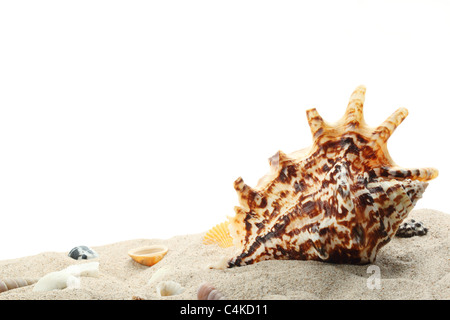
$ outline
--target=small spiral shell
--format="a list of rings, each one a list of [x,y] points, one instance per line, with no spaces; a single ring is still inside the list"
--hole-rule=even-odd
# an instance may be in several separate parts
[[[200,286],[197,292],[197,296],[198,300],[224,300],[226,299],[224,295],[213,286],[209,283],[205,282],[200,285]]]
[[[177,282],[169,280],[170,281],[163,281],[158,284],[156,288],[157,293],[159,297],[163,297],[170,296],[178,295],[184,292],[185,288],[184,288]]]
[[[14,278],[10,278],[8,279],[0,280],[0,293],[13,289],[30,285],[36,283],[38,279],[34,279]]]

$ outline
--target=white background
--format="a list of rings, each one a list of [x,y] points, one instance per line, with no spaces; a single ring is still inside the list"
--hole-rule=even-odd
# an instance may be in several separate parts
[[[232,182],[241,175],[251,187],[268,171],[267,159],[280,149],[288,153],[311,145],[311,137],[305,114],[306,109],[316,107],[325,120],[333,123],[343,115],[350,95],[357,85],[367,86],[365,118],[368,125],[377,126],[399,107],[406,107],[410,114],[390,139],[388,146],[394,162],[405,167],[437,167],[441,173],[429,186],[416,208],[431,208],[449,213],[448,165],[450,90],[450,1],[213,1],[0,1],[0,259],[8,259],[50,251],[66,252],[76,245],[96,246],[137,238],[167,238],[177,235],[203,232],[234,214],[233,207],[238,204]]]

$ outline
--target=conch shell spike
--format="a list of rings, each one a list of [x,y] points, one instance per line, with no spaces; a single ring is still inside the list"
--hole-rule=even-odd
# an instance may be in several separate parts
[[[234,187],[238,195],[239,201],[239,202],[243,208],[248,209],[253,206],[254,202],[260,198],[258,192],[254,190],[249,186],[245,184],[242,178],[240,176],[234,183]]]
[[[346,126],[357,127],[360,123],[364,122],[363,117],[363,107],[365,99],[365,94],[366,90],[365,86],[361,85],[356,88],[352,94],[349,101],[344,117]]]
[[[315,139],[320,135],[322,134],[326,126],[324,121],[315,108],[306,111],[307,119],[308,123],[310,127],[313,138]]]
[[[399,108],[380,125],[376,128],[373,134],[375,139],[380,145],[386,143],[389,138],[393,133],[397,127],[401,124],[408,114],[408,110],[405,108]]]
[[[379,176],[394,179],[408,179],[422,181],[428,181],[433,179],[438,176],[438,170],[434,168],[394,168],[382,167],[374,170]]]
[[[277,170],[280,168],[280,164],[289,160],[289,157],[281,150],[268,159],[269,161],[270,166],[276,170]]]
[[[235,190],[239,193],[247,193],[250,188],[249,186],[245,184],[243,179],[244,178],[240,177],[239,178],[235,180],[234,185]]]

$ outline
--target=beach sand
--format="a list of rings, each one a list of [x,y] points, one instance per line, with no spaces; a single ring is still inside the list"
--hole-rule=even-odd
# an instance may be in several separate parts
[[[33,285],[7,291],[0,294],[0,300],[19,299],[92,299],[113,300],[122,299],[128,300],[138,297],[142,299],[159,299],[170,300],[197,299],[197,290],[201,283],[208,281],[230,299],[402,299],[450,299],[450,278],[449,243],[450,215],[432,209],[420,209],[411,211],[409,217],[423,222],[429,230],[427,235],[408,238],[394,238],[391,242],[381,249],[374,264],[378,267],[380,277],[379,288],[373,288],[375,273],[367,268],[371,265],[338,265],[313,261],[279,260],[264,261],[253,265],[222,270],[209,269],[208,265],[212,264],[233,252],[233,248],[222,249],[216,245],[202,245],[203,234],[181,235],[168,239],[135,239],[92,248],[99,254],[98,258],[91,260],[74,260],[67,256],[67,252],[46,252],[36,255],[15,259],[0,261],[0,279],[19,277],[28,278],[40,278],[48,273],[61,270],[71,265],[99,261],[99,277],[82,277],[78,287],[42,292],[33,292]],[[167,255],[158,263],[151,267],[142,266],[131,259],[127,253],[129,249],[154,244],[166,244],[169,248]],[[168,280],[179,282],[185,289],[182,294],[166,297],[159,297],[156,292],[156,287],[159,282]]]

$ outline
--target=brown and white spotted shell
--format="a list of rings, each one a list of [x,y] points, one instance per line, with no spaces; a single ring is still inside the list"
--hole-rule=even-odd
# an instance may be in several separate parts
[[[280,151],[269,159],[271,171],[260,180],[255,188],[248,187],[240,177],[234,184],[241,205],[235,208],[236,215],[230,218],[230,233],[239,252],[227,262],[228,267],[247,265],[269,259],[289,259],[316,260],[337,263],[352,263],[359,264],[373,262],[379,249],[389,242],[427,187],[427,181],[439,175],[435,168],[405,169],[396,165],[388,154],[387,140],[409,112],[401,107],[376,128],[369,127],[363,119],[363,106],[366,88],[360,85],[352,94],[344,116],[335,124],[325,122],[315,109],[307,110],[306,114],[313,138],[313,146],[287,155]]]

